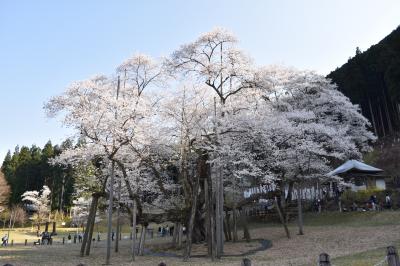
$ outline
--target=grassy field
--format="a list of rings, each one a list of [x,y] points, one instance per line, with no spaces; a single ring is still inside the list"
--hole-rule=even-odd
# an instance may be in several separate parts
[[[297,229],[295,223],[289,226],[293,238],[289,240],[285,237],[283,230],[279,225],[259,222],[252,224],[251,234],[253,238],[272,240],[272,247],[264,251],[260,251],[250,256],[254,265],[315,265],[319,254],[323,252],[329,253],[335,266],[364,266],[374,265],[384,259],[387,245],[395,245],[400,249],[400,211],[387,211],[383,212],[369,212],[305,214],[305,235],[296,235]],[[104,263],[105,257],[105,241],[94,242],[91,256],[82,258],[78,257],[79,249],[79,244],[56,244],[50,247],[46,246],[32,246],[15,245],[12,247],[0,248],[0,265],[7,262],[16,265],[76,265],[81,262],[87,265],[100,265]],[[121,247],[119,255],[113,252],[113,265],[158,265],[162,260],[169,265],[240,265],[241,257],[225,257],[217,262],[212,262],[207,258],[194,258],[184,264],[180,258],[151,256],[139,257],[135,263],[131,263],[129,254],[130,246],[129,238],[121,241]],[[238,254],[258,247],[259,243],[255,241],[250,243],[227,243],[225,247],[225,254]],[[11,233],[11,238],[23,240],[27,237],[36,238],[35,233],[22,230],[17,230]],[[147,247],[161,246],[171,240],[167,238],[156,238],[147,242]],[[207,248],[203,245],[194,245],[193,253],[198,255],[205,254]],[[68,233],[69,229],[59,229],[58,241]]]

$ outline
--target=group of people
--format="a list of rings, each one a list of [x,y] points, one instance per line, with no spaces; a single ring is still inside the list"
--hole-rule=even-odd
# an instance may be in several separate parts
[[[391,209],[392,207],[392,201],[391,197],[389,193],[386,193],[385,200],[383,206],[379,205],[376,195],[371,195],[369,200],[367,204],[369,204],[370,209],[373,210],[378,210],[382,207],[384,207],[386,209]]]
[[[170,227],[167,225],[168,226],[159,227],[158,230],[159,236],[164,237],[168,235],[171,236],[173,236],[174,230],[174,226]]]
[[[392,203],[392,199],[389,193],[386,193],[385,198],[383,203],[378,202],[377,196],[374,194],[371,195],[366,203],[364,209],[363,207],[359,207],[356,202],[353,202],[352,207],[351,205],[351,210],[355,211],[359,210],[366,211],[368,210],[373,211],[377,211],[382,210],[382,208],[388,209],[392,209],[393,205]]]
[[[43,232],[42,231],[41,238],[41,244],[43,245],[46,240],[47,244],[47,245],[51,244],[52,238],[52,234],[51,234],[47,231]]]
[[[82,233],[75,233],[74,236],[74,243],[76,243],[77,238],[78,240],[78,242],[81,243],[83,238],[83,237]],[[72,237],[70,232],[67,237],[68,241],[68,243],[71,243],[72,241]]]
[[[360,206],[356,203],[358,202],[353,202],[349,209],[349,210],[354,211],[369,211],[367,210],[374,211],[378,211],[384,208],[385,209],[392,209],[393,205],[392,198],[389,192],[388,191],[385,195],[383,202],[378,202],[378,197],[374,194],[372,194],[367,201],[366,201],[364,206]],[[313,202],[312,209],[315,212],[321,212],[322,206],[322,201],[320,198],[316,198]],[[343,207],[343,211],[348,211],[347,207]],[[340,202],[340,197],[338,199]]]

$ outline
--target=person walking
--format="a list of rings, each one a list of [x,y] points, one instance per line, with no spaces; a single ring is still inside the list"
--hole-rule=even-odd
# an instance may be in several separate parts
[[[7,246],[8,242],[8,236],[6,233],[2,238],[2,245],[0,246]]]

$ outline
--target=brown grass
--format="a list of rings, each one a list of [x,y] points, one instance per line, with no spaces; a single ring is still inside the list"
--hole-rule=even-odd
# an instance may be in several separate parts
[[[382,219],[371,213],[371,217],[362,213],[357,226],[354,222],[359,218],[355,217],[351,222],[329,224],[329,221],[323,221],[328,225],[319,225],[314,221],[309,221],[311,225],[305,226],[305,236],[296,235],[296,228],[293,224],[290,228],[292,235],[292,239],[286,239],[282,228],[277,226],[259,227],[250,231],[254,238],[262,238],[272,240],[273,246],[269,249],[250,256],[254,265],[316,265],[318,255],[323,252],[330,254],[333,259],[334,265],[373,265],[385,257],[385,247],[394,244],[398,244],[400,240],[400,227],[391,220],[384,224],[381,222],[384,217],[391,216],[398,221],[399,212],[382,214]],[[87,265],[102,265],[105,260],[105,241],[98,243],[96,242],[90,257],[79,258],[79,246],[72,244],[67,245],[39,246],[19,246],[0,248],[0,263],[9,263],[16,265],[76,265],[81,262]],[[149,256],[139,257],[135,263],[131,263],[129,253],[130,248],[129,240],[123,240],[120,254],[112,253],[112,265],[158,265],[162,260],[168,265],[199,265],[203,266],[210,265],[240,265],[241,257],[227,257],[217,262],[212,262],[207,258],[194,258],[184,264],[181,259]],[[230,254],[236,254],[258,247],[258,242],[226,244],[225,251]],[[204,254],[206,249],[205,245],[194,245],[193,254]],[[377,225],[372,224],[371,219],[377,219]],[[159,244],[160,240],[153,240]],[[161,241],[169,241],[165,239]]]

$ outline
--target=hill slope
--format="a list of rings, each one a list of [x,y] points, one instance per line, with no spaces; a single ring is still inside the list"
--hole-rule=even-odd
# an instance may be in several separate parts
[[[360,105],[363,115],[371,121],[372,129],[378,137],[382,137],[387,135],[391,135],[395,132],[400,130],[400,26],[377,44],[372,46],[366,51],[361,53],[358,49],[355,56],[342,66],[329,74],[328,77],[337,84],[340,91],[350,98],[352,102]]]

